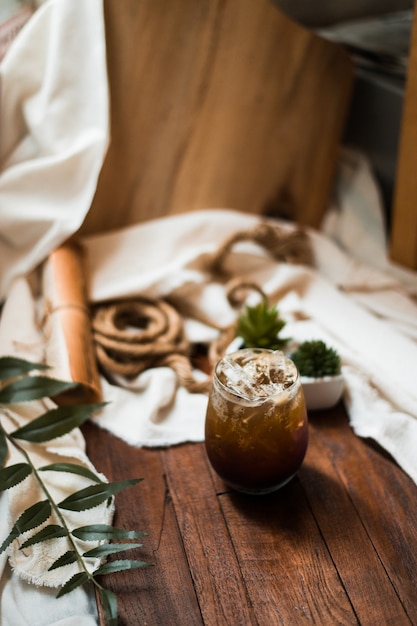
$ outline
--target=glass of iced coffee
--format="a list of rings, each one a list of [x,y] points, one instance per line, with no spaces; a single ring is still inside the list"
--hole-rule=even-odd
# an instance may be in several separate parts
[[[280,351],[252,348],[248,348],[226,355],[216,365],[208,403],[205,426],[205,443],[208,457],[214,470],[227,484],[236,490],[251,494],[267,494],[280,488],[292,478],[300,467],[306,452],[308,440],[308,426],[305,402],[298,372],[294,363]]]

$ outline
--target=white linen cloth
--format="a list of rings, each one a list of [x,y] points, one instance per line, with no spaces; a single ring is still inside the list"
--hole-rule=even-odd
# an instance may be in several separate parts
[[[108,142],[108,97],[102,0],[49,0],[42,3],[17,36],[0,64],[0,268],[0,301],[4,299],[14,277],[30,272],[55,248],[78,229],[89,210]]]
[[[78,229],[90,207],[107,146],[109,127],[106,57],[102,0],[37,0],[35,12],[16,37],[0,64],[0,302],[7,298],[1,321],[0,354],[14,354],[33,359],[43,355],[42,343],[34,339],[36,329],[31,321],[32,297],[25,278],[50,252]],[[36,586],[61,582],[44,575],[46,559],[51,557],[35,549],[29,551],[31,557],[26,557],[12,546],[10,556],[14,570],[7,563],[8,552],[0,555],[0,621],[3,626],[91,626],[97,623],[96,604],[91,590],[80,588],[58,600],[55,597],[57,590]],[[79,430],[46,448],[46,458],[76,459],[89,466]],[[10,530],[10,513],[30,504],[31,495],[25,492],[22,486],[0,497],[0,534],[2,542]],[[112,511],[100,509],[83,517],[96,522],[110,522]],[[59,488],[67,489],[84,487],[83,479],[74,481],[74,477],[61,475]],[[13,412],[2,416],[2,420],[28,418]],[[66,567],[57,571],[66,579],[72,572]],[[21,577],[29,579],[33,584],[24,583]]]
[[[77,566],[71,565],[48,572],[48,567],[68,549],[64,538],[52,542],[40,543],[21,551],[18,542],[13,542],[7,550],[0,555],[1,584],[0,623],[5,626],[36,626],[58,624],[65,626],[91,626],[97,623],[97,610],[92,589],[79,588],[60,599],[56,600],[57,587],[78,571]],[[26,279],[20,278],[14,281],[2,313],[0,328],[0,354],[17,356],[38,362],[43,360],[43,342],[37,321],[36,304]],[[70,433],[47,443],[34,445],[31,450],[31,460],[38,466],[59,462],[76,463],[95,471],[85,452],[85,442],[78,428]],[[14,521],[25,509],[44,498],[30,479],[25,479],[22,483],[0,496],[0,544],[7,537]],[[1,421],[8,433],[54,406],[52,402],[44,400],[9,407],[2,411]],[[68,473],[45,472],[44,479],[56,502],[78,490],[91,484],[90,480]],[[104,504],[85,511],[66,514],[67,523],[72,528],[97,523],[111,524],[115,507]],[[10,447],[9,464],[22,462],[22,456]],[[92,570],[100,564],[97,559],[91,564]],[[85,544],[85,549],[90,549],[94,544]],[[98,474],[104,481],[104,475]]]

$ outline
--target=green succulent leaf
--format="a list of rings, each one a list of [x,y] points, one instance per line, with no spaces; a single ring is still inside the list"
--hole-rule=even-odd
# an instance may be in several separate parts
[[[280,317],[276,304],[270,307],[265,299],[254,306],[247,305],[244,310],[238,318],[235,331],[235,334],[243,339],[244,347],[254,347],[265,348],[275,350],[282,349],[288,342],[290,338],[282,338],[278,336],[287,323]]]
[[[94,481],[95,482],[103,483],[99,476],[89,469],[84,466],[71,463],[55,463],[51,464],[38,468],[39,471],[51,471],[71,473],[85,477]]]
[[[95,571],[95,576],[100,576],[118,572],[123,571],[135,569],[151,567],[152,565],[144,561],[121,559],[123,560],[117,560],[107,563],[106,563]]]
[[[8,448],[7,439],[3,430],[1,428],[0,430],[0,468],[4,468],[3,467],[6,461],[8,453]]]
[[[79,572],[72,576],[63,586],[57,594],[56,598],[59,598],[63,596],[72,591],[78,587],[84,585],[89,579],[89,575],[85,572]]]
[[[47,397],[53,397],[65,391],[78,386],[78,384],[74,383],[59,381],[48,377],[40,376],[27,376],[27,377],[19,379],[7,385],[0,390],[0,403],[7,404],[26,402]]]
[[[298,369],[301,376],[318,378],[326,376],[332,376],[340,374],[341,370],[341,359],[339,355],[334,349],[330,347],[322,340],[305,341],[290,355]]]
[[[43,370],[50,369],[48,365],[28,361],[16,357],[8,356],[0,357],[0,380],[5,380],[24,375],[33,370]]]
[[[68,510],[79,511],[89,509],[106,501],[106,500],[122,490],[138,483],[142,479],[133,479],[129,480],[107,483],[102,483],[90,486],[70,495],[58,504],[59,508]]]
[[[107,543],[97,547],[83,553],[84,558],[85,557],[99,558],[103,557],[120,552],[131,550],[135,548],[141,547],[144,545],[140,543]]]
[[[134,531],[115,528],[109,525],[103,524],[97,524],[95,525],[90,525],[78,528],[71,531],[71,534],[75,537],[82,540],[89,541],[119,539],[137,539],[146,536],[146,533],[141,531]]]
[[[11,434],[14,438],[34,442],[44,442],[66,434],[83,423],[97,410],[103,406],[103,403],[83,405],[59,407],[48,411],[24,426],[16,430]]]
[[[70,550],[66,552],[55,561],[48,569],[48,571],[52,571],[53,570],[73,563],[77,561],[78,559],[76,552],[72,550]]]
[[[31,474],[32,470],[31,466],[27,463],[19,463],[0,469],[0,491],[4,491],[13,487],[22,482],[25,478]]]
[[[117,626],[118,622],[118,613],[117,600],[115,594],[109,590],[103,589],[105,588],[100,588],[100,594],[101,600],[106,616],[108,626]]]
[[[68,536],[68,532],[61,526],[52,524],[47,526],[42,529],[37,533],[24,542],[19,548],[22,549],[38,543],[52,539]]]

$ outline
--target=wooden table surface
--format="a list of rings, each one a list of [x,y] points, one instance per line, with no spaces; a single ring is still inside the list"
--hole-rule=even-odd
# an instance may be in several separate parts
[[[112,574],[103,580],[118,596],[120,624],[132,626],[207,626],[344,625],[357,624],[375,626],[417,624],[417,488],[408,476],[377,446],[356,437],[349,426],[344,408],[341,403],[334,409],[310,414],[309,448],[303,465],[297,476],[284,488],[270,496],[245,496],[229,490],[209,467],[203,444],[186,444],[164,449],[134,449],[91,423],[84,427],[89,455],[94,464],[112,480],[143,477],[143,482],[117,495],[115,526],[148,531],[143,547],[128,554],[130,558],[144,559],[154,564],[152,568]]]

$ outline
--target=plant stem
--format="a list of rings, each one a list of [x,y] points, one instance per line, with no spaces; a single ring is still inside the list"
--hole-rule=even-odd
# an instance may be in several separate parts
[[[71,533],[66,521],[65,517],[59,508],[51,494],[47,486],[41,477],[37,469],[33,463],[28,452],[10,435],[6,432],[0,423],[0,426],[8,440],[22,455],[32,470],[33,475],[37,481],[41,489],[50,503],[55,514],[67,534],[67,538],[71,545],[77,557],[77,561],[87,575],[90,581],[98,587],[101,588],[94,577],[94,576],[88,569],[82,554],[79,550],[76,542]]]

